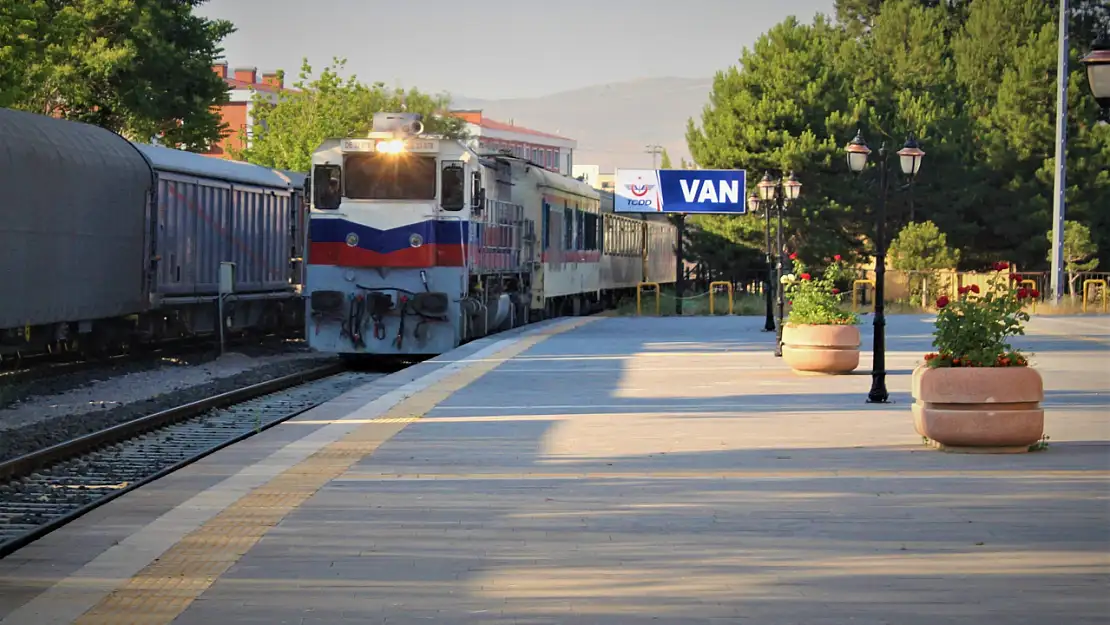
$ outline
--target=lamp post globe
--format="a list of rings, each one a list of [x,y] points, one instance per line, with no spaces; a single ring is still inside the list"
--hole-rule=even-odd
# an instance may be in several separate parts
[[[911,177],[915,177],[920,169],[925,152],[920,147],[913,135],[910,133],[903,148],[897,153],[900,158],[900,162],[901,168],[904,174]]]
[[[862,172],[866,166],[869,155],[871,151],[862,137],[861,132],[857,129],[857,134],[848,145],[846,149],[847,160],[850,170],[856,173]]]
[[[775,194],[776,183],[772,179],[768,171],[765,174],[757,185],[757,187],[760,199],[764,201],[770,201],[774,198]]]
[[[783,185],[785,190],[786,199],[792,201],[797,200],[800,195],[800,192],[802,185],[797,179],[793,171],[792,170]]]
[[[754,190],[747,200],[747,205],[749,212],[754,213],[759,212],[760,208],[760,198]]]
[[[1110,122],[1110,35],[1104,33],[1094,42],[1091,52],[1080,61],[1086,66],[1088,81],[1091,91],[1101,109],[1100,119],[1105,122]]]

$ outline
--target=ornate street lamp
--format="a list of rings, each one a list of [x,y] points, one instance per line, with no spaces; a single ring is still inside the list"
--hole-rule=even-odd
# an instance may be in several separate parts
[[[757,185],[759,197],[769,208],[766,214],[767,226],[767,243],[770,250],[770,207],[777,211],[777,221],[775,274],[773,284],[777,290],[778,298],[777,325],[769,316],[765,324],[766,332],[777,328],[775,353],[776,357],[782,357],[782,336],[785,301],[781,277],[783,273],[783,215],[786,205],[800,197],[801,184],[791,171],[786,179],[773,180],[768,171]],[[770,307],[770,291],[768,297],[768,306]],[[770,264],[770,252],[767,258]]]
[[[1110,123],[1110,35],[1104,33],[1094,42],[1091,52],[1080,61],[1087,67],[1088,82],[1093,95],[1101,108],[1100,121]]]
[[[886,244],[885,222],[886,218],[886,198],[888,182],[887,169],[887,149],[884,141],[879,150],[880,181],[879,200],[879,207],[876,218],[875,255],[875,280],[873,362],[872,372],[873,382],[867,401],[871,403],[887,403],[890,397],[885,383],[885,317],[884,313]],[[925,154],[911,134],[902,149],[897,152],[903,174],[913,179],[919,171]],[[849,167],[854,173],[860,173],[865,169],[870,151],[858,130],[857,135],[845,148]]]
[[[773,287],[774,279],[773,274],[770,226],[770,210],[764,211],[766,252],[765,258],[767,267],[767,271],[764,288],[766,303],[766,314],[764,332],[772,332],[776,329],[773,317]],[[761,209],[762,201],[759,194],[754,189],[747,201],[750,213],[757,214]]]

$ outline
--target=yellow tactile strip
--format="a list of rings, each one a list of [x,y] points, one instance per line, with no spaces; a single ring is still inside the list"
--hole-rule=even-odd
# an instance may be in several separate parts
[[[401,401],[384,414],[317,452],[241,498],[169,549],[157,559],[78,618],[75,625],[158,625],[170,623],[258,542],[268,530],[301,505],[320,489],[441,402],[506,361],[553,335],[576,328],[596,318],[582,318],[524,337],[487,358],[479,360],[439,382]]]

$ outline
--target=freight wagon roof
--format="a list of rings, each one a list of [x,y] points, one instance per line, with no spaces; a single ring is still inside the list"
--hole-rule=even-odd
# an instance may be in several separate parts
[[[33,188],[33,193],[41,195],[44,185],[53,186],[60,183],[64,186],[75,180],[85,180],[98,175],[107,180],[120,180],[129,175],[142,177],[149,181],[150,169],[143,157],[132,148],[130,143],[118,134],[97,126],[4,108],[0,109],[0,176],[7,194],[16,189],[17,195],[11,206],[24,206],[18,195],[18,189]],[[34,179],[22,179],[24,167],[34,174]]]
[[[216,158],[166,147],[143,144],[134,144],[148,159],[156,170],[221,180],[229,182],[287,189],[291,189],[291,184],[271,169],[247,163]]]
[[[308,175],[306,172],[299,172],[281,169],[277,169],[276,171],[291,179],[294,189],[303,189]]]

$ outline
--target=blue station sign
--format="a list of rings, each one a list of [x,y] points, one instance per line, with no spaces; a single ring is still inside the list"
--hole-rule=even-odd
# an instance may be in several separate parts
[[[615,176],[614,213],[691,213],[716,214],[743,214],[747,212],[746,201],[746,178],[744,170],[674,170],[617,169]]]

